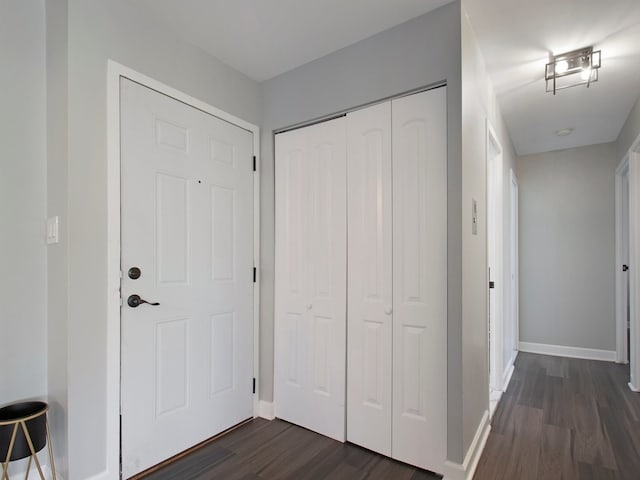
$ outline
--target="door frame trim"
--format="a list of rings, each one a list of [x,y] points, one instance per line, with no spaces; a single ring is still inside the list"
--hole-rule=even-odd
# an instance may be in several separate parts
[[[629,150],[629,230],[630,234],[629,245],[629,261],[630,271],[629,280],[630,300],[630,379],[629,386],[632,391],[640,392],[640,291],[640,222],[636,221],[640,213],[640,135]]]
[[[510,366],[512,366],[516,357],[520,338],[519,333],[519,186],[516,174],[512,168],[510,168],[509,204],[510,212],[509,228],[510,258],[510,268],[509,277],[513,273],[514,279],[510,281],[509,309],[513,328],[512,336],[512,341],[513,355],[510,362]],[[505,388],[507,383],[505,381]]]
[[[629,353],[627,349],[626,327],[625,323],[626,315],[625,292],[623,292],[624,280],[624,274],[621,270],[620,266],[623,262],[623,242],[622,238],[623,232],[623,181],[624,177],[629,175],[629,155],[627,154],[621,161],[615,172],[615,267],[616,313],[616,362],[624,364],[628,363],[629,359]]]
[[[505,388],[504,381],[503,345],[504,341],[504,302],[505,296],[504,253],[504,190],[503,179],[504,175],[503,156],[504,151],[498,136],[489,119],[487,117],[486,124],[485,167],[486,171],[486,196],[485,203],[487,211],[486,246],[487,263],[485,270],[487,291],[487,314],[491,323],[491,343],[489,352],[490,366],[489,384],[490,390],[502,392]],[[495,313],[492,321],[489,310],[490,301],[489,280],[489,238],[488,211],[491,207],[489,203],[489,190],[494,197],[493,216],[494,220],[495,274],[494,278],[496,283],[495,294]],[[493,162],[493,178],[489,178],[489,162]],[[492,148],[495,153],[492,160]]]
[[[121,340],[120,317],[121,304],[120,289],[120,265],[121,249],[120,244],[121,226],[120,117],[120,78],[124,77],[228,122],[253,133],[253,152],[256,158],[256,169],[253,180],[254,184],[253,225],[254,265],[258,268],[260,264],[259,236],[260,232],[260,184],[259,180],[260,166],[260,128],[256,126],[141,73],[109,59],[107,65],[107,256],[107,310],[106,407],[106,470],[103,478],[120,478],[120,382]],[[257,275],[253,293],[254,308],[253,323],[253,373],[256,383],[256,392],[253,396],[253,417],[258,416],[259,380],[259,347],[260,275]]]

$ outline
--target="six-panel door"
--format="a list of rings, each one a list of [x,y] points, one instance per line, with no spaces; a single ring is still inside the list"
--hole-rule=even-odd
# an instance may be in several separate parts
[[[253,410],[252,380],[253,376],[253,140],[250,132],[124,78],[121,82],[122,248],[122,340],[121,393],[123,474],[126,478],[186,449],[252,416]],[[158,305],[128,306],[127,298],[135,294]],[[127,273],[132,266],[140,269],[140,278],[131,278]]]

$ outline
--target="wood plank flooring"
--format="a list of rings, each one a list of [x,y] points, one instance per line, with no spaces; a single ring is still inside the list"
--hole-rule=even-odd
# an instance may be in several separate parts
[[[618,364],[520,353],[510,385],[500,401],[493,419],[491,433],[475,474],[474,480],[640,480],[640,394],[631,392],[627,387],[629,367]],[[211,479],[252,480],[290,479],[309,480],[322,479],[429,480],[441,477],[392,460],[351,444],[343,444],[280,420],[269,421],[256,419],[159,470],[144,476],[145,480],[207,480]]]
[[[605,480],[640,480],[640,394],[628,390],[629,367],[615,363],[583,360],[519,353],[510,385],[500,401],[493,419],[491,433],[475,474],[474,480],[550,480],[554,479]]]
[[[390,459],[349,443],[344,444],[280,420],[269,421],[257,418],[161,469],[144,476],[144,480],[278,480],[282,479],[309,480],[325,479],[342,480],[368,479],[373,480],[434,480],[442,477]]]

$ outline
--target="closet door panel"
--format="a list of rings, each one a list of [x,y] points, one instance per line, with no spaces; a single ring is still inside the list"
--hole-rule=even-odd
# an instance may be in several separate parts
[[[441,465],[446,459],[446,182],[446,91],[444,87],[392,101],[393,161],[393,302],[394,307],[393,344],[393,411],[392,432],[393,457],[411,464],[432,469]]]
[[[391,352],[392,341],[391,198],[391,102],[385,103],[347,114],[348,256],[348,293],[347,440],[388,456],[391,455]]]
[[[345,440],[346,322],[346,146],[344,117],[276,136],[276,228],[275,395],[276,413],[279,417],[341,441]]]
[[[296,406],[306,400],[308,386],[306,375],[308,368],[306,362],[305,349],[309,339],[307,328],[308,278],[309,271],[307,239],[309,237],[307,220],[310,208],[308,164],[309,160],[306,154],[306,135],[299,131],[293,131],[276,137],[276,193],[275,204],[276,258],[275,281],[276,285],[275,306],[276,317],[275,326],[275,353],[274,365],[275,375],[274,394],[278,399],[278,408],[287,415],[297,417]]]

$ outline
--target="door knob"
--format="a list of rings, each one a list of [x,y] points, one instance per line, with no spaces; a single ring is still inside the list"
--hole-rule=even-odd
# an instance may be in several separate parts
[[[388,306],[384,308],[384,313],[387,315],[391,315],[392,313],[392,307],[390,306]]]
[[[312,308],[312,304],[307,304],[306,306],[307,310],[311,310]]]
[[[135,294],[128,296],[127,303],[130,307],[135,308],[142,304],[148,304],[152,306],[156,306],[161,305],[157,302],[149,302],[143,299],[138,295],[136,294]]]

